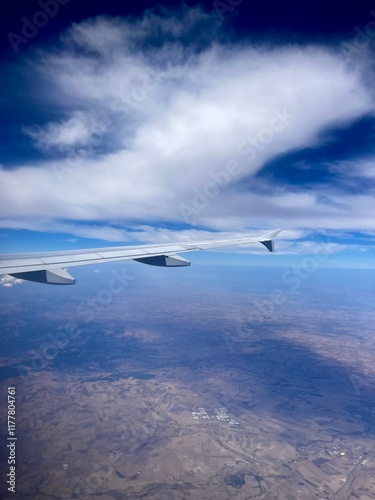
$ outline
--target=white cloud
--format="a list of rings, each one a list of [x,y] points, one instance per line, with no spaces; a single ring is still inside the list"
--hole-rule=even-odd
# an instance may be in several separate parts
[[[213,172],[222,172],[230,161],[238,161],[239,171],[231,176],[230,182],[197,213],[192,222],[212,228],[227,231],[249,227],[288,227],[294,230],[323,229],[350,229],[375,230],[375,222],[372,216],[373,198],[364,194],[346,194],[279,190],[268,195],[246,191],[243,181],[257,183],[253,176],[268,161],[287,151],[316,145],[324,128],[344,124],[374,111],[373,91],[364,81],[362,63],[348,67],[339,51],[322,46],[276,46],[245,43],[235,46],[214,41],[198,52],[187,49],[176,39],[202,22],[210,23],[210,34],[214,33],[215,22],[199,9],[187,10],[187,28],[171,16],[162,20],[151,12],[139,20],[99,18],[73,25],[64,37],[62,50],[44,54],[33,67],[44,80],[48,99],[61,109],[62,119],[26,130],[39,149],[60,151],[61,159],[15,166],[10,170],[0,169],[3,227],[19,227],[59,231],[63,227],[76,236],[98,237],[111,241],[127,241],[136,235],[114,227],[82,225],[79,221],[100,221],[128,225],[182,222],[181,203],[191,204],[197,190],[203,190],[212,180]],[[145,41],[161,34],[166,36],[164,43],[145,48]],[[363,165],[359,167],[371,176],[372,170]],[[149,229],[142,237],[157,236]],[[61,219],[72,221],[62,225]]]
[[[354,180],[362,178],[363,181],[370,180],[375,180],[375,157],[371,158],[372,157],[353,161],[345,161],[335,162],[327,166],[331,171],[342,176],[349,183]]]
[[[0,286],[7,287],[11,287],[15,285],[20,284],[24,281],[23,280],[16,278],[13,277],[9,275],[3,275],[5,276],[0,276]]]
[[[102,135],[103,131],[100,127],[95,116],[91,116],[87,113],[75,111],[69,119],[57,123],[53,122],[47,124],[44,128],[39,126],[25,128],[24,132],[34,140],[37,147],[43,150],[49,150],[53,148],[65,149],[69,147],[86,145],[98,134]]]

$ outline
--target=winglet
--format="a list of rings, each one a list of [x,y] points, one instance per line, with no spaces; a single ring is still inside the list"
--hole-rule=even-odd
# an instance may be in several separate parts
[[[270,252],[274,252],[274,241],[272,240],[268,240],[264,241],[259,242],[266,247]]]
[[[273,238],[283,230],[281,229],[277,229],[260,237],[259,242],[267,248],[270,252],[274,252],[274,242]]]

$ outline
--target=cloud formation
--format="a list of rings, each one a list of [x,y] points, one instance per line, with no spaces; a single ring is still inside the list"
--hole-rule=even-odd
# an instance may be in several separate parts
[[[99,126],[95,116],[91,116],[87,113],[79,111],[72,113],[70,117],[66,120],[61,122],[50,122],[43,127],[37,126],[23,129],[27,135],[31,137],[38,148],[45,151],[55,148],[63,151],[70,147],[82,146],[88,143],[94,135],[100,132]]]
[[[3,275],[5,276],[0,276],[0,286],[7,287],[11,287],[15,285],[23,283],[24,280],[23,280],[16,278],[13,277],[9,275]]]
[[[321,45],[277,45],[261,43],[219,41],[217,18],[195,7],[177,14],[168,13],[161,17],[150,11],[139,19],[100,17],[75,24],[62,36],[60,48],[37,54],[30,70],[43,84],[46,101],[53,105],[62,118],[23,129],[25,133],[45,155],[45,160],[0,169],[1,201],[4,227],[58,230],[64,225],[75,235],[85,236],[96,231],[83,223],[92,222],[116,227],[99,227],[100,238],[110,240],[134,238],[117,226],[139,228],[146,242],[147,235],[156,236],[151,227],[161,223],[188,224],[225,231],[284,226],[298,230],[304,229],[375,230],[375,221],[371,215],[372,193],[340,191],[322,185],[306,192],[303,186],[283,187],[255,178],[266,163],[288,152],[314,146],[325,141],[324,131],[345,126],[366,115],[375,113],[373,91],[365,77],[367,57],[349,65],[338,49]],[[355,171],[366,177],[374,177],[375,156],[355,161],[352,170],[339,170],[350,182]],[[339,168],[338,163],[326,166],[332,170]]]

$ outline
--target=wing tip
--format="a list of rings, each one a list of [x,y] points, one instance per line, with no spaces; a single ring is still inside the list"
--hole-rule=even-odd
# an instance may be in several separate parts
[[[279,234],[283,229],[279,228],[264,235],[260,238],[259,242],[264,246],[271,252],[275,251],[273,238]]]
[[[274,241],[272,240],[264,240],[266,241],[261,241],[260,243],[267,248],[270,252],[274,252]]]

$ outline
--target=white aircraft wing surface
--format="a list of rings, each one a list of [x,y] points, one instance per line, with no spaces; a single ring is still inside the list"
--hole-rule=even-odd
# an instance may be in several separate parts
[[[273,239],[282,229],[278,229],[258,237],[246,237],[231,239],[209,241],[159,244],[101,248],[81,250],[60,251],[45,253],[0,255],[0,274],[8,274],[16,278],[48,284],[75,284],[75,279],[66,272],[64,268],[93,264],[126,260],[132,260],[151,265],[165,267],[172,267],[189,266],[190,262],[177,254],[182,253],[232,246],[260,243],[266,247],[270,252],[274,252],[274,244]]]

